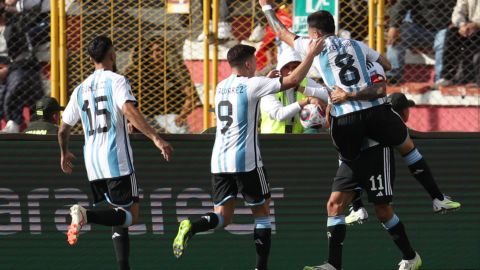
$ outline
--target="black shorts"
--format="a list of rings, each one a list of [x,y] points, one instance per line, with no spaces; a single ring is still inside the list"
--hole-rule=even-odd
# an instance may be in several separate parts
[[[139,202],[138,187],[136,180],[135,173],[132,174],[115,178],[100,179],[89,182],[92,190],[93,196],[93,200],[94,206],[100,203],[105,202],[117,207],[129,207],[135,202]]]
[[[403,144],[408,137],[408,129],[399,115],[392,109],[389,103],[377,106],[338,117],[331,117],[331,135],[333,142],[339,153],[342,160],[354,160],[359,156],[363,142],[365,138],[370,138],[378,142],[383,146],[397,146]]]
[[[250,206],[262,205],[265,201],[271,197],[270,187],[266,171],[263,166],[248,172],[212,174],[213,200],[215,206],[220,206],[230,199],[235,199],[238,193],[241,193],[246,203]]]
[[[337,174],[332,185],[332,191],[339,191],[341,192],[352,191],[360,188],[367,192],[369,202],[377,204],[382,203],[390,203],[393,198],[393,187],[395,176],[395,167],[394,150],[389,147],[385,147],[378,145],[369,148],[361,152],[360,157],[354,161],[342,161],[337,171]]]

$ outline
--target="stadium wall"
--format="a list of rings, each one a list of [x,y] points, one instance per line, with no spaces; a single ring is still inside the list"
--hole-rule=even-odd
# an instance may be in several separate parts
[[[70,146],[77,157],[75,171],[71,176],[62,174],[59,165],[59,152],[55,136],[0,135],[0,269],[116,269],[109,228],[93,225],[86,226],[77,246],[68,247],[65,234],[69,222],[68,205],[79,202],[87,207],[90,203],[91,196],[81,154],[82,136],[74,136]],[[131,262],[134,269],[172,269],[206,270],[221,269],[238,270],[251,269],[254,264],[254,249],[250,211],[239,198],[234,224],[221,231],[196,236],[190,244],[186,254],[181,260],[175,260],[170,248],[178,222],[187,216],[197,217],[211,208],[209,161],[214,137],[207,135],[171,135],[166,137],[176,149],[174,160],[170,163],[164,162],[152,143],[139,135],[132,139],[136,171],[142,197],[141,224],[131,227]],[[402,160],[398,159],[394,206],[405,225],[413,245],[423,257],[424,269],[480,269],[480,208],[478,202],[480,195],[480,134],[418,134],[416,142],[429,163],[442,190],[464,204],[460,211],[446,215],[433,215],[430,197],[410,175]],[[327,135],[302,135],[298,136],[261,136],[262,153],[273,191],[272,212],[274,219],[274,232],[270,268],[283,270],[300,269],[305,265],[318,264],[324,261],[327,252],[325,207],[333,175],[338,165],[335,151]],[[370,220],[365,224],[348,228],[345,244],[344,269],[396,269],[400,256],[389,236],[375,219],[373,209],[369,206]]]

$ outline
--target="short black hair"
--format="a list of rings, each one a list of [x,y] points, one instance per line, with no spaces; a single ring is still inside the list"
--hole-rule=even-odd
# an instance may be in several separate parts
[[[231,67],[239,67],[244,64],[246,60],[255,55],[255,53],[256,49],[254,47],[247,45],[239,44],[234,46],[229,50],[227,54],[227,58],[228,62]]]
[[[333,17],[331,13],[327,12],[329,11],[320,10],[313,13],[308,16],[307,19],[308,26],[311,27],[315,28],[319,30],[324,34],[334,34],[335,32],[335,22]]]
[[[93,39],[88,45],[87,51],[89,56],[97,63],[98,63],[102,62],[105,58],[109,49],[113,47],[113,44],[110,38],[106,37],[108,36],[98,36]]]

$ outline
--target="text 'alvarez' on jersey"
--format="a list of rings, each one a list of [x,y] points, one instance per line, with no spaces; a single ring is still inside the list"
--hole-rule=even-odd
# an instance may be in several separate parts
[[[276,78],[256,77],[248,78],[233,74],[218,84],[215,97],[215,108],[217,128],[215,142],[213,149],[211,163],[211,173],[226,173],[247,172],[263,165],[259,149],[258,135],[259,103],[260,99],[269,94],[279,92],[281,88],[281,78]]]
[[[363,43],[352,39],[345,39],[334,36],[330,36],[325,39],[325,49],[313,60],[313,65],[320,73],[325,84],[331,89],[337,86],[348,92],[357,92],[364,89],[372,84],[367,66],[367,61],[374,62],[378,60],[380,54]],[[347,101],[340,104],[333,104],[332,116],[339,116],[383,104],[383,100],[378,99],[368,101]],[[308,47],[311,39],[307,37],[298,37],[294,42],[294,49],[300,53],[304,58],[308,51]]]
[[[62,116],[62,121],[71,126],[76,124],[81,119],[83,129],[85,138],[84,153],[84,158],[89,181],[100,179],[113,178],[130,174],[134,172],[132,151],[130,145],[127,129],[127,122],[122,110],[124,103],[128,101],[136,102],[135,98],[132,93],[128,81],[122,76],[113,72],[101,69],[97,70],[73,91],[68,104]]]

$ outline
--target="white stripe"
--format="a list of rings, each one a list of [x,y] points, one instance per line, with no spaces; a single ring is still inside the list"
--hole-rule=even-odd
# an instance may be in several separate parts
[[[266,190],[264,194],[268,194],[269,192],[269,187],[267,181],[267,180],[264,174],[263,169],[260,169],[264,183],[265,187],[265,191]]]
[[[384,147],[384,152],[385,164],[386,164],[384,169],[385,173],[385,179],[384,179],[386,191],[386,195],[390,195],[389,186],[388,188],[389,176],[389,165],[388,152],[388,148],[386,147]]]
[[[393,151],[389,148],[387,148],[388,150],[387,149],[388,157],[388,183],[389,191],[390,195],[393,195],[393,191],[391,185],[391,181],[392,181],[391,177],[390,173],[391,175],[391,151]]]
[[[257,172],[259,177],[259,181],[261,186],[262,192],[262,194],[265,194],[265,189],[264,184],[262,180],[262,176],[260,170],[259,166],[258,168],[257,166]]]
[[[135,173],[132,173],[134,180],[134,186],[135,196],[138,196],[138,187]]]
[[[133,179],[133,175],[130,175],[131,187],[131,195],[134,196],[134,188]]]
[[[262,186],[262,191],[263,195],[268,193],[268,188],[263,171],[261,168],[257,168],[259,174],[260,182]]]

